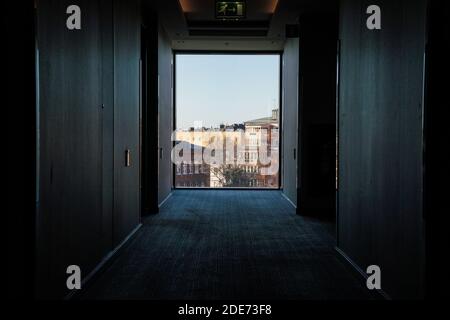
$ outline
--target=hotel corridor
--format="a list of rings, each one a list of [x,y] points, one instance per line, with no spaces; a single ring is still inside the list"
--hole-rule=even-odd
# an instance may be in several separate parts
[[[301,310],[300,301],[367,300],[434,300],[450,287],[447,267],[449,215],[446,172],[449,119],[444,113],[449,101],[448,79],[450,1],[438,0],[292,0],[26,0],[4,2],[7,64],[5,108],[13,114],[4,117],[11,126],[7,137],[13,148],[5,148],[10,178],[5,184],[8,191],[7,228],[8,296],[19,301],[153,300],[145,303],[145,308],[161,306],[166,315],[179,315],[177,308],[189,301],[209,300],[202,307],[248,300],[290,304],[292,310]]]

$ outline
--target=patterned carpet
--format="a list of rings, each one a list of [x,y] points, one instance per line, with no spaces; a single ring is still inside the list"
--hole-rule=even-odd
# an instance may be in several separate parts
[[[181,190],[177,190],[161,209],[159,214],[147,218],[136,236],[113,263],[88,288],[84,288],[80,299],[377,299],[377,295],[368,291],[363,280],[357,277],[335,252],[334,225],[317,220],[296,215],[293,207],[283,197],[279,191]]]

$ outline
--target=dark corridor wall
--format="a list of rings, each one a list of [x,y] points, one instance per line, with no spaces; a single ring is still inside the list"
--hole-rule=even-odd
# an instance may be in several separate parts
[[[355,1],[343,0],[340,7],[340,33],[341,47],[340,56],[339,145],[338,247],[365,272],[369,265],[378,265],[381,269],[382,288],[393,298],[417,298],[423,296],[424,254],[424,226],[422,214],[422,170],[423,134],[422,125],[423,73],[424,65],[426,1],[397,0],[399,1],[381,0],[377,2],[382,11],[382,29],[373,31],[366,29],[366,8],[373,3],[365,0]]]
[[[158,113],[159,111],[158,120],[158,139],[160,156],[158,169],[159,175],[158,181],[159,185],[158,196],[158,202],[161,204],[170,194],[172,187],[172,179],[173,167],[171,159],[172,142],[171,137],[173,129],[173,98],[173,87],[174,83],[173,74],[173,56],[170,41],[164,29],[160,24],[158,28]]]
[[[298,110],[299,106],[298,101],[299,75],[299,38],[292,38],[286,39],[284,50],[282,58],[283,63],[282,68],[282,123],[282,140],[283,163],[281,169],[283,172],[282,180],[283,188],[283,192],[287,198],[291,201],[293,205],[297,206],[297,178],[298,144]]]
[[[300,89],[299,94],[299,111],[298,118],[300,140],[299,144],[298,185],[298,213],[304,215],[323,216],[334,222],[335,218],[336,186],[336,64],[338,17],[338,6],[331,4],[319,12],[306,12],[300,15],[299,22],[300,33],[299,58]]]
[[[140,56],[141,52],[140,41],[140,17],[139,0],[127,1],[115,0],[113,9],[114,15],[113,23],[114,27],[114,137],[114,199],[113,236],[114,246],[118,245],[138,224],[140,216],[140,124],[140,95],[141,91],[140,84]],[[130,153],[130,166],[125,166],[125,153],[127,149]]]
[[[60,297],[66,293],[66,267],[73,264],[79,265],[84,279],[97,264],[139,224],[139,134],[140,86],[139,69],[140,43],[140,15],[138,1],[86,0],[76,2],[81,9],[81,30],[67,30],[66,25],[66,8],[73,2],[43,0],[38,2],[37,13],[38,83],[38,157],[39,169],[38,178],[39,202],[37,218],[37,291],[39,297]],[[131,165],[125,168],[125,150],[131,150]]]
[[[35,47],[34,9],[32,1],[8,1],[3,8],[2,13],[1,26],[4,33],[3,52],[6,52],[6,57],[2,61],[2,69],[7,79],[3,92],[4,106],[11,106],[6,108],[7,114],[3,119],[19,119],[15,121],[7,121],[8,129],[6,134],[8,142],[8,153],[14,155],[13,170],[7,170],[6,191],[7,205],[3,211],[8,223],[2,222],[5,230],[7,227],[6,238],[7,257],[2,260],[7,260],[7,298],[12,299],[28,299],[33,297],[33,293],[30,289],[34,280],[33,272],[34,268],[34,257],[30,253],[34,251],[35,216],[36,194],[35,175],[36,171],[35,156],[35,103],[35,57],[34,53]]]
[[[428,7],[429,19],[427,25],[428,31],[426,63],[425,124],[425,154],[424,165],[425,169],[424,186],[424,202],[426,233],[426,299],[446,298],[450,284],[450,276],[446,263],[449,251],[446,246],[450,241],[450,234],[447,229],[450,223],[449,215],[448,188],[445,188],[448,178],[448,168],[446,164],[450,163],[450,159],[447,146],[449,137],[448,114],[448,81],[442,81],[448,77],[448,70],[450,70],[450,2],[446,0],[431,0]]]

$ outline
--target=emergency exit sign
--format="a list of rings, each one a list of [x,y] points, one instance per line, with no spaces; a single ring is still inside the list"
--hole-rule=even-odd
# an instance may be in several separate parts
[[[245,18],[246,10],[246,8],[245,1],[216,1],[216,19],[240,19]]]

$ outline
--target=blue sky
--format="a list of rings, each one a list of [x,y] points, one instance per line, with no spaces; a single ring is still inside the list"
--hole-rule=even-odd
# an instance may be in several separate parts
[[[192,54],[177,54],[176,59],[176,113],[177,128],[188,128],[193,126],[197,121],[201,121],[204,127],[217,126],[222,123],[229,124],[238,123],[271,115],[271,110],[279,105],[279,77],[280,59],[279,55],[226,55],[206,54],[202,55]]]

